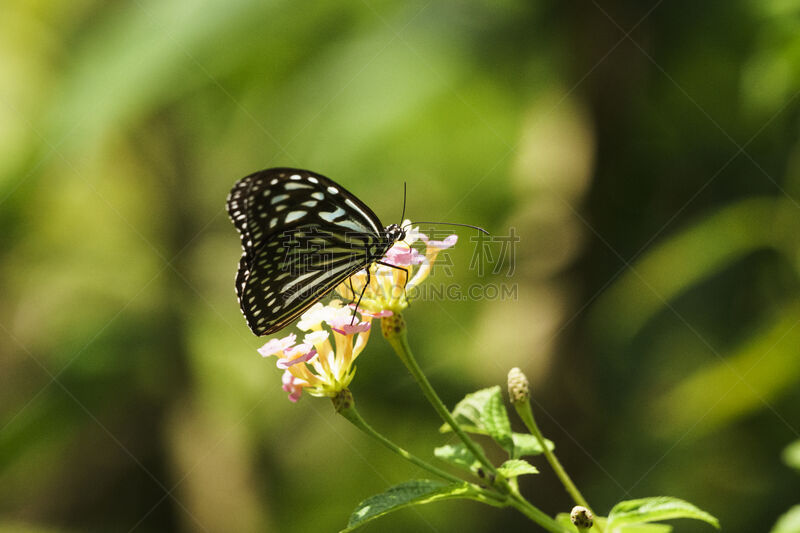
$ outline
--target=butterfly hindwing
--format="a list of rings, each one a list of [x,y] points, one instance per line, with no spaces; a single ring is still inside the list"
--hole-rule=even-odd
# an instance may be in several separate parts
[[[357,198],[330,179],[309,171],[285,168],[277,168],[257,172],[242,179],[234,185],[227,202],[228,212],[241,236],[243,252],[236,278],[236,289],[242,311],[252,331],[258,335],[270,334],[286,326],[321,297],[354,273],[381,258],[393,242],[387,237],[377,216]]]

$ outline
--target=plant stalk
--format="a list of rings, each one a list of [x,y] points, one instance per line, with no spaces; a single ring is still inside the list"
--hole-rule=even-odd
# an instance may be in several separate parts
[[[350,404],[337,410],[337,412],[359,429],[382,444],[387,448],[417,466],[435,475],[452,482],[461,483],[465,483],[465,480],[457,477],[417,457],[406,450],[398,446],[377,431],[365,421],[357,410],[351,401]]]
[[[576,504],[587,508],[593,513],[590,506],[577,487],[571,479],[551,449],[549,449],[543,436],[535,421],[529,401],[523,401],[521,402],[515,402],[514,406],[518,414],[529,431],[535,437],[542,448],[546,459],[558,477],[564,487]],[[594,528],[602,533],[602,530],[596,521]]]
[[[426,398],[440,417],[448,424],[478,461],[491,473],[497,474],[495,466],[488,460],[483,452],[454,419],[451,414],[437,394],[417,363],[409,346],[405,329],[404,328],[390,336],[385,335],[387,339],[401,360],[417,382]]]

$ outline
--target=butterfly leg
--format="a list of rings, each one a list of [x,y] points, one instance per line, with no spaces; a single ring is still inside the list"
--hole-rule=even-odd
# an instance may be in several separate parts
[[[405,280],[403,285],[404,291],[408,281],[408,276],[409,274],[408,269],[395,265],[381,261],[376,261],[376,263],[385,266],[393,268],[399,270],[403,271],[405,274]]]
[[[352,281],[352,275],[348,280],[351,292],[353,299],[355,299],[355,290]]]
[[[366,282],[360,294],[357,302],[353,311],[353,314],[351,318],[351,325],[353,325],[356,315],[359,306],[364,293],[366,289],[369,285],[371,280],[370,275],[370,266],[368,265],[366,269],[366,273],[367,277]],[[351,291],[352,289],[352,281],[351,283]],[[355,293],[353,290],[353,296]]]
[[[403,286],[404,294],[405,292],[406,286],[409,280],[408,279],[409,274],[408,269],[399,266],[384,262],[380,261],[376,261],[376,263],[381,265],[386,266],[403,271],[405,274],[405,278]]]

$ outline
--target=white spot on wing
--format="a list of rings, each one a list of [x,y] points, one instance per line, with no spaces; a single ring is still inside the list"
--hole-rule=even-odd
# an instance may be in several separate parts
[[[332,212],[323,212],[319,213],[320,218],[328,222],[333,222],[337,218],[346,213],[340,206],[339,208]]]
[[[288,191],[290,190],[307,189],[311,189],[312,187],[313,186],[307,184],[301,183],[287,183],[284,188]]]
[[[373,228],[378,235],[382,232],[380,230],[372,220],[358,205],[349,198],[347,198],[345,203],[352,208],[362,215],[370,224]]]
[[[287,214],[285,221],[286,223],[290,223],[297,220],[301,218],[308,213],[306,212],[308,211],[299,210],[297,211],[293,211]]]
[[[344,220],[335,222],[339,225],[346,227],[358,232],[365,232],[363,233],[369,232],[369,228],[353,220],[349,219]]]

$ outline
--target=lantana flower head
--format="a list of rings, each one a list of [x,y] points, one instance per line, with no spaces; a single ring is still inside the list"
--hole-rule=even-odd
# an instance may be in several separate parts
[[[451,247],[457,243],[457,235],[453,234],[440,241],[430,239],[426,234],[420,232],[418,227],[410,227],[411,223],[406,220],[402,225],[409,228],[403,241],[396,242],[386,253],[383,262],[394,266],[374,264],[369,267],[369,282],[367,286],[367,270],[360,271],[338,286],[336,290],[342,297],[355,302],[362,293],[359,309],[375,318],[383,317],[402,312],[408,305],[408,294],[428,277],[440,251]],[[424,243],[425,249],[423,254],[414,245],[418,242]]]
[[[369,338],[372,315],[361,312],[361,320],[354,319],[352,309],[336,299],[327,304],[316,303],[303,314],[297,327],[306,332],[301,343],[297,343],[297,335],[293,333],[283,338],[269,340],[259,351],[263,357],[277,356],[277,367],[283,369],[282,384],[291,401],[297,402],[304,390],[313,396],[335,397],[339,392],[348,387],[355,374],[354,361],[363,350]]]

